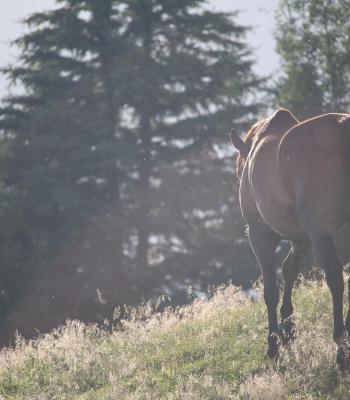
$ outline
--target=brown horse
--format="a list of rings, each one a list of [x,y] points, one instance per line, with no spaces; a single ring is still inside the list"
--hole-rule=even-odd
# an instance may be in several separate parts
[[[294,338],[295,328],[291,319],[293,312],[291,297],[293,284],[297,276],[300,260],[311,245],[317,264],[325,270],[326,280],[332,294],[334,321],[333,338],[338,347],[337,362],[343,367],[350,367],[350,359],[348,333],[350,326],[350,312],[348,312],[345,325],[343,317],[343,297],[344,287],[342,266],[336,254],[334,240],[336,231],[350,219],[350,114],[325,114],[300,123],[289,111],[280,108],[272,116],[255,123],[242,140],[233,130],[231,134],[232,143],[239,152],[236,169],[240,179],[240,202],[242,214],[248,226],[250,244],[261,267],[264,281],[264,297],[268,312],[268,320],[269,330],[267,355],[272,358],[277,358],[279,338],[285,343]],[[285,283],[282,306],[280,310],[282,323],[278,326],[277,309],[279,298],[279,290],[276,280],[276,267],[274,263],[274,253],[280,239],[288,239],[291,244],[291,249],[283,264],[282,273]]]

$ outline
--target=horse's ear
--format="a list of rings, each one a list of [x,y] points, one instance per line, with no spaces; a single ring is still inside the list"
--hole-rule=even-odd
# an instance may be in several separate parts
[[[242,157],[245,158],[247,157],[250,149],[250,146],[246,143],[245,143],[234,129],[232,129],[230,135],[232,144],[239,152]]]

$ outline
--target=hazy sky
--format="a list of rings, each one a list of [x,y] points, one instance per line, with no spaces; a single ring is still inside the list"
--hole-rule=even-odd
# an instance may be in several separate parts
[[[209,7],[218,10],[230,11],[240,9],[242,12],[238,19],[242,24],[249,25],[254,28],[254,32],[249,35],[249,41],[251,45],[255,50],[257,62],[256,71],[260,74],[264,75],[272,73],[278,66],[277,57],[274,50],[274,43],[272,35],[274,27],[274,13],[278,0],[247,0],[243,1],[227,0],[208,0]],[[16,53],[15,49],[9,47],[9,43],[15,38],[20,35],[23,29],[19,21],[33,12],[52,8],[55,4],[55,0],[8,0],[2,2],[0,17],[0,66],[4,66],[11,61]],[[0,98],[6,93],[6,83],[2,75],[0,75]]]

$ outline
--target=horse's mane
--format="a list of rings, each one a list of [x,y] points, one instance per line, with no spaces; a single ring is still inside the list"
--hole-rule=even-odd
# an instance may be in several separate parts
[[[249,146],[250,150],[255,144],[255,143],[265,136],[270,135],[282,136],[286,131],[299,122],[293,115],[290,111],[280,108],[269,117],[262,119],[251,126],[248,132],[243,136],[242,141]],[[245,162],[245,158],[239,152],[236,162],[236,169],[239,176],[243,168]]]

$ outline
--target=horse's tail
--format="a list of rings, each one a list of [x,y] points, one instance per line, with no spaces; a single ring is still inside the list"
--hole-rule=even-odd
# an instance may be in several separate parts
[[[343,130],[347,132],[347,134],[350,134],[350,114],[344,114],[346,115],[342,115],[338,120],[339,125],[341,126]]]
[[[344,141],[344,148],[346,152],[346,158],[350,159],[350,114],[349,114],[342,116],[338,121],[338,122],[343,132],[344,136],[343,135]]]
[[[345,115],[341,117],[338,121],[339,124],[343,133],[343,138],[342,142],[343,148],[343,156],[345,160],[346,176],[347,174],[349,185],[350,183],[350,113],[349,115]]]

